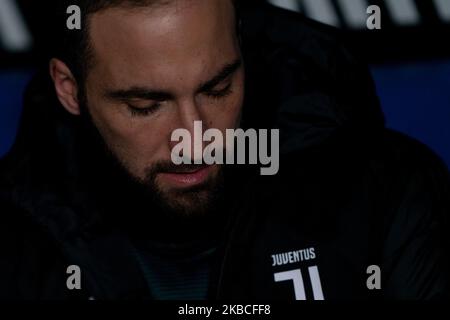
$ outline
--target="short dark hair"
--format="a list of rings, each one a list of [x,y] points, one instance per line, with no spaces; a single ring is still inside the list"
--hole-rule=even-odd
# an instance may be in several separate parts
[[[117,7],[146,7],[156,5],[163,5],[177,0],[62,0],[58,0],[57,17],[55,20],[58,24],[56,37],[60,40],[55,42],[50,54],[52,58],[58,58],[67,64],[77,81],[82,82],[86,79],[87,73],[93,62],[93,53],[89,38],[89,17],[93,14],[106,9]],[[79,6],[83,14],[81,30],[68,30],[65,26],[65,21],[67,17],[66,9],[71,5],[75,5]],[[237,30],[239,30],[240,21],[239,14],[239,0],[231,0],[234,5],[236,14]]]

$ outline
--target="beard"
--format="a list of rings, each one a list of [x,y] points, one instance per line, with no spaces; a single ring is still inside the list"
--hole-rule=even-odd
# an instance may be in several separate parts
[[[225,178],[225,170],[223,165],[219,167],[216,174],[212,175],[203,183],[190,188],[176,189],[162,188],[157,181],[158,174],[170,172],[183,172],[199,169],[199,165],[176,165],[169,161],[160,161],[146,168],[144,178],[138,178],[131,173],[127,166],[114,152],[102,136],[89,113],[87,104],[82,104],[80,120],[80,153],[84,169],[85,184],[89,185],[90,193],[96,203],[102,203],[101,215],[100,220],[111,222],[120,227],[132,231],[133,235],[144,234],[151,234],[160,239],[168,239],[172,241],[184,241],[188,239],[216,236],[225,227],[227,220],[224,182]]]
[[[134,180],[137,185],[147,194],[147,199],[151,197],[153,202],[167,214],[178,217],[183,216],[187,217],[192,216],[203,216],[209,214],[217,209],[223,190],[224,179],[223,174],[223,168],[219,167],[218,173],[211,176],[203,183],[191,187],[179,189],[175,188],[162,188],[157,182],[158,174],[165,173],[179,173],[197,170],[206,167],[202,165],[175,165],[169,161],[161,161],[145,169],[145,178],[141,179],[134,177],[129,173],[129,178]],[[123,164],[122,169],[129,172]]]

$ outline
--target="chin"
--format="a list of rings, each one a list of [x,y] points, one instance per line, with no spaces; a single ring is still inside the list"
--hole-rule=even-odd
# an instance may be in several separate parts
[[[171,193],[166,195],[162,195],[163,201],[166,207],[171,211],[178,215],[187,216],[202,216],[208,214],[211,210],[213,206],[214,198],[212,191],[208,190],[202,190],[200,191],[187,191]]]

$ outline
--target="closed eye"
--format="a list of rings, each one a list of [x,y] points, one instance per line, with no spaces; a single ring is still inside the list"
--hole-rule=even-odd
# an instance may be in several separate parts
[[[130,112],[132,116],[146,116],[152,114],[156,112],[160,109],[161,105],[160,103],[155,103],[149,106],[145,107],[140,107],[132,106],[134,105],[128,103],[127,106],[127,107]]]
[[[205,92],[205,96],[206,95],[209,97],[216,98],[220,98],[225,97],[232,93],[231,86],[232,88],[232,84],[231,82],[223,88],[210,90]]]

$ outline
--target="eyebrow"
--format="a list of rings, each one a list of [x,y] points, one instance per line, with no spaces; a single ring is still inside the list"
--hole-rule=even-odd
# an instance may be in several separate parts
[[[120,100],[125,101],[135,99],[150,100],[159,101],[174,100],[174,95],[167,91],[157,90],[153,90],[149,88],[143,87],[139,87],[135,86],[128,89],[122,90],[113,90],[105,92],[105,97],[109,99],[116,100]],[[212,79],[207,81],[199,86],[198,92],[207,92],[212,90],[216,86],[224,80],[234,73],[241,67],[242,63],[241,59],[238,59],[232,63],[225,65]]]
[[[108,99],[125,101],[135,99],[149,100],[162,101],[173,99],[173,95],[168,92],[162,91],[152,90],[148,88],[142,87],[132,87],[125,90],[120,90],[108,91],[104,94]]]
[[[241,59],[237,59],[237,60],[230,64],[228,64],[215,76],[210,80],[199,86],[198,92],[206,92],[210,91],[216,86],[231,75],[233,74],[241,67],[242,63]]]

